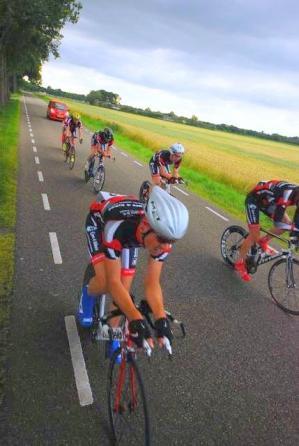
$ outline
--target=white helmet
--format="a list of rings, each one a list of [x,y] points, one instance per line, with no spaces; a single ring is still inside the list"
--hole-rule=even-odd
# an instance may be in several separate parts
[[[189,219],[188,211],[184,204],[174,197],[169,194],[160,187],[158,186],[154,186],[151,191],[148,199],[145,211],[149,224],[155,233],[168,241],[174,241],[182,238],[187,230]]]
[[[170,149],[171,154],[178,154],[183,155],[185,151],[185,150],[184,146],[180,143],[174,143],[174,144],[170,146],[169,151]]]

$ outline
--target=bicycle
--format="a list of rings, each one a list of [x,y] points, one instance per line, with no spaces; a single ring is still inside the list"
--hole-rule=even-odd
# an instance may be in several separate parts
[[[171,195],[171,185],[176,184],[186,184],[185,180],[181,177],[177,178],[171,177],[171,179],[168,179],[161,177],[161,186],[165,191]],[[150,189],[152,185],[150,181],[146,180],[141,184],[139,192],[139,200],[144,203],[146,203],[148,198]]]
[[[69,169],[71,170],[74,168],[76,156],[75,146],[74,142],[75,138],[78,138],[75,136],[71,137],[73,138],[67,137],[65,141],[65,143],[64,141],[65,147],[64,154],[65,158],[64,162],[69,164]]]
[[[97,296],[94,308],[94,320],[91,332],[93,341],[105,341],[118,340],[120,343],[120,348],[115,351],[110,360],[107,388],[109,419],[114,442],[119,445],[122,440],[124,445],[131,444],[132,437],[135,444],[139,446],[144,445],[149,446],[151,443],[151,436],[150,419],[145,389],[141,373],[137,364],[137,348],[129,336],[128,321],[120,309],[113,310],[105,314],[106,295]],[[146,319],[151,327],[155,328],[151,318],[151,310],[146,301],[142,300],[137,307]],[[173,323],[179,326],[183,337],[185,337],[186,333],[184,325],[181,321],[176,320],[169,312],[166,312],[168,319]],[[116,317],[120,317],[120,323],[117,328],[113,328],[108,325],[109,320]],[[147,357],[151,358],[152,350],[148,343],[144,341],[143,349]],[[165,338],[165,348],[170,358],[172,357],[172,348],[167,338]]]
[[[272,298],[278,307],[288,313],[295,315],[299,315],[299,261],[295,258],[293,253],[296,248],[291,241],[283,237],[271,233],[261,228],[261,231],[287,244],[288,248],[280,249],[275,255],[270,255],[264,252],[258,244],[253,245],[247,254],[246,263],[247,269],[250,274],[254,274],[259,266],[271,262],[275,261],[270,270],[268,276],[268,287]],[[248,233],[245,229],[239,226],[234,225],[227,228],[222,235],[221,240],[221,254],[225,262],[229,265],[233,267],[238,258],[240,246],[245,238],[247,237]]]

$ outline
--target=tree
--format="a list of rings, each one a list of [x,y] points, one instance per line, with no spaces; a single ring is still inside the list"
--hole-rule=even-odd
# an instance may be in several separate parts
[[[56,57],[59,57],[58,47],[62,36],[59,32],[67,21],[76,23],[78,19],[81,6],[80,2],[76,0],[0,0],[0,89],[2,93],[0,97],[0,104],[7,102],[9,91],[8,79],[20,77],[27,75],[30,80],[39,81],[41,64],[48,59],[50,52]]]
[[[119,95],[115,93],[106,91],[104,90],[93,90],[86,96],[86,100],[92,105],[104,105],[108,106],[117,105],[119,104],[121,99]]]

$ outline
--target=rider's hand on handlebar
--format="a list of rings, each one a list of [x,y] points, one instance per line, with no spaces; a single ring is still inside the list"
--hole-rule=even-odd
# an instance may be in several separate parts
[[[172,176],[172,177],[169,178],[168,181],[170,184],[175,184],[179,181],[178,180],[177,178]]]
[[[291,232],[290,239],[290,240],[293,246],[296,247],[297,250],[299,247],[299,235],[295,234],[297,235],[293,235]]]
[[[143,348],[143,341],[146,340],[150,346],[151,347],[153,348],[153,341],[151,338],[151,334],[148,326],[145,320],[143,319],[136,319],[138,320],[133,320],[129,323],[130,339],[136,344],[138,348]]]
[[[183,178],[182,177],[178,177],[177,180],[179,184],[184,184],[185,182]]]
[[[172,344],[173,336],[170,326],[170,321],[166,318],[161,318],[156,320],[154,324],[157,338],[158,338],[158,342],[160,347],[163,347],[165,344],[164,338],[168,338],[170,345]]]

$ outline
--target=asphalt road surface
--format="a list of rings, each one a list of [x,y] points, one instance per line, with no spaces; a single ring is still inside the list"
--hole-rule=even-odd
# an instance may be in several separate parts
[[[174,194],[185,203],[190,212],[190,228],[185,239],[177,244],[165,265],[163,276],[163,287],[168,308],[187,325],[187,337],[174,344],[175,358],[171,361],[157,351],[150,363],[139,358],[148,396],[154,445],[252,446],[294,446],[299,444],[298,353],[299,318],[284,313],[272,303],[267,287],[267,266],[260,269],[250,284],[242,283],[221,260],[218,241],[225,227],[236,222],[215,207],[190,193],[186,195],[174,188]],[[19,162],[15,290],[13,295],[8,366],[8,375],[1,436],[1,445],[110,445],[106,390],[107,363],[97,345],[92,344],[87,334],[79,330],[90,390],[79,399],[64,318],[75,314],[78,294],[88,257],[84,231],[85,218],[94,195],[90,186],[83,181],[83,169],[89,146],[90,134],[85,132],[84,144],[78,147],[76,164],[72,172],[64,164],[60,144],[61,123],[46,120],[46,103],[29,95],[23,101]],[[148,168],[124,153],[120,149],[115,153],[116,161],[106,161],[107,180],[104,189],[115,193],[137,193],[140,183],[149,176]],[[142,298],[142,279],[145,257],[142,253],[134,287],[134,293]]]

